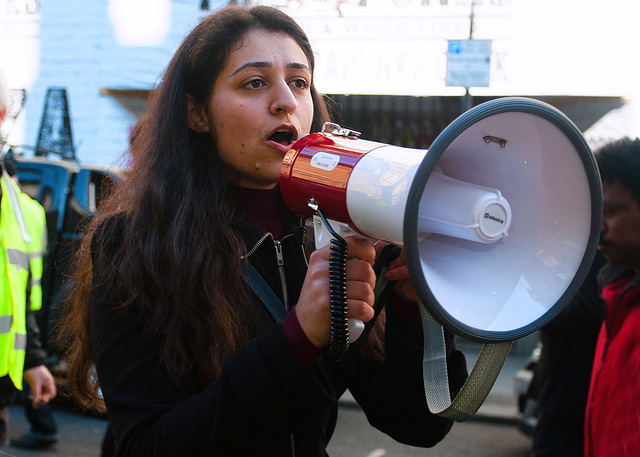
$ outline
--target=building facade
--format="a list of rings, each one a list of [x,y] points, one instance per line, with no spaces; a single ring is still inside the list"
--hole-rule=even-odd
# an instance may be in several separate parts
[[[277,5],[298,20],[309,36],[317,54],[316,83],[320,91],[331,96],[338,121],[363,133],[363,137],[404,146],[427,147],[440,131],[469,106],[500,96],[528,96],[545,100],[565,112],[588,137],[590,127],[599,127],[593,144],[621,134],[637,135],[639,122],[636,107],[639,52],[631,41],[640,6],[633,0],[387,0],[252,0],[252,3]],[[65,89],[75,155],[82,162],[113,163],[127,148],[129,134],[145,107],[146,99],[182,38],[204,14],[222,6],[226,2],[201,0],[0,0],[0,63],[8,75],[11,88],[26,90],[25,105],[13,124],[7,142],[32,148],[37,145],[45,115],[45,98],[51,88]],[[486,70],[487,83],[465,87],[452,78],[452,42],[488,42],[483,55],[468,55],[462,63],[469,66],[469,74],[480,68]],[[605,115],[619,115],[622,120],[604,122]]]

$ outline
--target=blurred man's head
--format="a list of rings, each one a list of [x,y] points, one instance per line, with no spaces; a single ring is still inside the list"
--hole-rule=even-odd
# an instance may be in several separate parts
[[[0,125],[4,120],[9,103],[9,92],[7,80],[6,76],[2,68],[0,66]]]
[[[625,138],[602,147],[595,154],[603,184],[604,210],[599,247],[609,263],[630,267],[640,274],[640,139],[633,140]]]

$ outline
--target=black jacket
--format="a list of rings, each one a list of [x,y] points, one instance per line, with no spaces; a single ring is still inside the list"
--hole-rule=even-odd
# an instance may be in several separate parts
[[[115,304],[113,290],[96,277],[90,300],[95,364],[120,456],[291,456],[310,457],[323,456],[336,422],[338,399],[348,388],[365,412],[371,424],[399,441],[416,446],[433,446],[444,437],[452,425],[451,421],[430,414],[425,402],[421,368],[422,358],[421,341],[415,341],[391,309],[387,310],[386,345],[387,359],[383,364],[364,359],[354,345],[344,360],[338,363],[321,358],[309,369],[304,366],[282,331],[256,296],[252,302],[238,305],[253,307],[260,316],[261,327],[252,330],[256,335],[227,360],[220,378],[200,390],[192,377],[185,377],[178,386],[172,382],[161,364],[156,341],[145,336],[142,323],[136,316],[113,310]],[[268,236],[258,244],[265,231],[241,222],[241,233],[249,247],[258,245],[248,258],[278,295],[282,295],[273,240]],[[305,269],[295,236],[283,237],[284,270],[291,303],[296,303]],[[464,355],[452,349],[449,356],[451,390],[458,391],[467,376]],[[94,270],[99,271],[100,265],[94,263]]]
[[[536,370],[534,384],[538,383],[540,391],[539,400],[544,411],[564,420],[573,422],[581,429],[583,423],[597,338],[604,318],[604,303],[601,298],[597,280],[598,272],[605,262],[603,254],[597,253],[587,276],[577,293],[557,317],[540,330],[543,347],[540,360]],[[542,440],[555,438],[543,436]]]

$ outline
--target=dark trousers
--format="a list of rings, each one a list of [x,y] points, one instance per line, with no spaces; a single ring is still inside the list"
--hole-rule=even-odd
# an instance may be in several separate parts
[[[6,442],[7,435],[9,426],[9,416],[8,411],[6,407],[0,409],[0,447],[2,447]]]
[[[0,378],[0,447],[6,443],[9,425],[9,416],[7,407],[12,404],[16,397],[18,392],[8,375]]]
[[[584,457],[584,430],[583,432],[584,423],[570,420],[547,412],[543,412],[540,417],[538,424],[533,435],[533,457]]]
[[[26,418],[30,425],[30,429],[31,433],[53,436],[57,435],[57,425],[50,405],[46,404],[37,409],[34,409],[30,398],[31,394],[31,391],[27,383],[23,383],[23,389],[19,396],[19,400],[24,407]]]

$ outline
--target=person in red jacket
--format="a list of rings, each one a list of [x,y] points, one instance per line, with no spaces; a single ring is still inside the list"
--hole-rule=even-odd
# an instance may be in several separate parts
[[[599,248],[608,262],[600,272],[599,280],[602,287],[602,295],[606,302],[606,317],[600,332],[596,349],[588,402],[586,412],[585,437],[585,457],[616,457],[637,456],[640,449],[640,139],[624,138],[605,146],[595,153],[603,183],[604,210]]]

